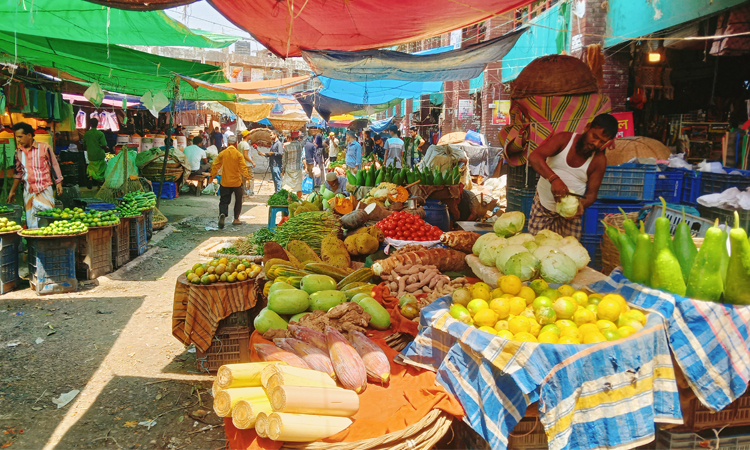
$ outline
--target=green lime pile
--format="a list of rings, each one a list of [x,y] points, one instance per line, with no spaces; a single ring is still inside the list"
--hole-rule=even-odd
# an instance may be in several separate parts
[[[6,213],[15,211],[13,209],[9,207],[4,205],[0,205],[0,213]]]
[[[82,223],[88,227],[96,227],[116,225],[120,222],[119,218],[113,209],[112,211],[89,211],[80,219]]]
[[[154,208],[156,204],[156,194],[152,192],[145,193],[141,191],[133,192],[124,195],[120,205],[121,206],[139,211],[145,211]]]
[[[71,220],[69,221],[57,221],[50,224],[49,226],[37,229],[29,229],[22,231],[22,235],[33,236],[55,236],[74,235],[86,232],[88,229],[84,223],[78,220]]]
[[[131,217],[137,217],[142,215],[139,209],[121,204],[121,205],[117,207],[116,211],[119,216],[124,218]]]
[[[9,232],[20,230],[22,227],[19,225],[14,221],[10,221],[6,218],[4,217],[0,217],[0,233],[4,233]]]

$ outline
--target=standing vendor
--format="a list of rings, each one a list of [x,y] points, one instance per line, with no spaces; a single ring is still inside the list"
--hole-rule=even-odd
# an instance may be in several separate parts
[[[586,126],[582,134],[563,132],[554,134],[529,155],[528,160],[532,167],[540,176],[529,219],[528,227],[531,234],[536,234],[545,228],[564,236],[571,236],[581,239],[581,217],[585,209],[595,203],[606,169],[607,163],[604,148],[616,135],[618,130],[618,121],[611,114],[599,114],[591,123]],[[570,194],[577,194],[580,198],[577,212],[569,218],[564,217],[557,213],[557,203]]]
[[[106,153],[109,151],[104,133],[97,128],[99,121],[95,118],[90,120],[89,124],[90,128],[83,136],[83,140],[89,163],[87,169],[87,174],[93,181],[103,181],[105,176],[106,163],[105,159]]]
[[[391,125],[388,130],[391,137],[386,142],[384,147],[385,149],[385,164],[388,168],[393,165],[397,168],[402,168],[402,162],[404,150],[404,141],[399,136],[398,128],[394,125]]]
[[[356,139],[354,132],[348,131],[346,135],[346,151],[345,162],[347,167],[355,174],[361,168],[362,162],[362,147]]]
[[[405,150],[404,157],[404,161],[407,166],[412,169],[418,164],[421,158],[421,154],[420,147],[422,147],[425,141],[418,133],[416,127],[412,126],[409,131],[411,139]]]
[[[34,141],[34,130],[32,126],[20,121],[13,126],[17,147],[15,155],[15,171],[13,183],[7,198],[8,205],[14,203],[16,191],[21,182],[24,182],[23,193],[27,225],[31,229],[38,228],[38,212],[54,208],[55,204],[54,193],[62,196],[63,190],[62,183],[63,179],[57,160],[48,144]]]

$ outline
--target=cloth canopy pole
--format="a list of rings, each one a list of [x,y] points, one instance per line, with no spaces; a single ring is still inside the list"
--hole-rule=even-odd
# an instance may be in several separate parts
[[[163,164],[161,173],[159,191],[156,200],[156,208],[158,209],[160,204],[161,196],[164,185],[169,152],[170,147],[172,143],[171,134],[173,131],[173,125],[176,101],[179,94],[179,90],[180,78],[176,76],[172,77],[174,85],[173,90],[173,96],[170,103],[170,115],[168,131],[165,141],[165,151],[163,159]]]

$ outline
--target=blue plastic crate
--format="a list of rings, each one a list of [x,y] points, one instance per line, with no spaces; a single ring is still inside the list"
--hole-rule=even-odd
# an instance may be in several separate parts
[[[147,240],[146,235],[145,220],[143,216],[139,216],[137,217],[130,218],[130,228],[129,233],[130,237],[129,241],[130,247],[130,255],[131,259],[139,256],[147,251]]]
[[[701,172],[701,186],[699,196],[715,193],[720,193],[732,187],[737,187],[741,192],[750,187],[750,171],[724,167],[727,174],[721,174],[706,172]],[[740,174],[729,175],[729,172],[740,173]]]
[[[627,163],[617,166],[607,166],[603,181],[599,190],[598,195],[598,199],[621,200],[653,200],[655,191],[657,174],[655,165],[651,165],[631,163]]]
[[[590,207],[586,208],[582,217],[582,234],[594,236],[600,236],[605,233],[604,226],[601,222],[606,215],[613,214],[621,214],[618,208],[622,208],[626,213],[640,211],[646,202],[609,202],[596,200]]]
[[[151,241],[153,234],[153,209],[149,210],[143,211],[145,227],[146,229],[146,235],[147,241]]]
[[[77,290],[76,267],[76,259],[77,237],[45,238],[35,238],[27,235],[28,251],[28,260],[31,283],[37,294],[47,294],[73,292]]]
[[[21,242],[21,237],[14,233],[0,236],[0,294],[4,294],[15,289],[20,280],[18,272],[19,262],[19,249]]]
[[[506,211],[521,211],[527,218],[524,224],[523,232],[528,232],[528,220],[536,191],[533,189],[521,189],[507,188],[506,192],[507,206]]]
[[[161,199],[172,199],[176,198],[177,194],[176,184],[173,182],[165,182],[161,195]],[[160,182],[151,182],[153,192],[158,196],[159,194]]]
[[[667,167],[664,173],[673,173],[680,174],[683,180],[681,194],[679,200],[672,203],[680,203],[692,206],[697,205],[697,199],[701,194],[702,172],[678,168],[673,168]]]
[[[602,262],[601,243],[602,235],[592,235],[582,234],[580,242],[588,252],[591,259],[588,266],[598,271],[602,270]]]
[[[668,203],[679,203],[683,192],[684,176],[681,172],[664,171],[657,174],[654,197],[655,200],[662,196]]]

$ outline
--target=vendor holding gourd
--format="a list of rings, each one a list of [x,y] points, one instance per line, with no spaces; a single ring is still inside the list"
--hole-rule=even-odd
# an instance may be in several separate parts
[[[540,176],[529,218],[528,228],[531,234],[536,234],[544,228],[565,236],[581,237],[581,218],[585,209],[595,202],[605,173],[607,164],[604,148],[616,136],[618,129],[618,121],[611,114],[599,114],[591,123],[586,126],[582,134],[567,132],[555,133],[529,155],[528,162]]]

